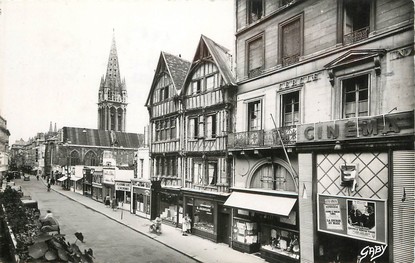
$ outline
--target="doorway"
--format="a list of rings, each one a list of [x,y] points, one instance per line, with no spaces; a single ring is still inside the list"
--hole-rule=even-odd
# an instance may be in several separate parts
[[[219,210],[218,231],[218,242],[223,243],[230,245],[230,226],[229,228],[230,222],[230,216],[229,212],[226,211],[226,208],[220,207],[219,206]]]

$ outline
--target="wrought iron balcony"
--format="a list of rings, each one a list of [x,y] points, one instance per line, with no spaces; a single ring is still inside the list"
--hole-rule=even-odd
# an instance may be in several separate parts
[[[281,140],[285,145],[292,145],[296,143],[296,125],[293,126],[287,126],[267,131],[262,130],[241,132],[236,133],[232,133],[228,135],[228,149],[247,148],[273,147],[282,146]]]
[[[369,32],[369,27],[364,27],[364,28],[354,31],[348,34],[344,35],[343,42],[344,45],[355,43],[364,39],[368,38]]]

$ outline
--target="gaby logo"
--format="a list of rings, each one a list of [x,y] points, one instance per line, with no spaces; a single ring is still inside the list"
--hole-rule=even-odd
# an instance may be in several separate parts
[[[372,262],[377,258],[383,255],[386,250],[387,246],[388,245],[376,245],[374,246],[367,246],[362,249],[360,253],[360,256],[359,263],[364,259],[368,257],[369,259],[370,257],[370,262]]]

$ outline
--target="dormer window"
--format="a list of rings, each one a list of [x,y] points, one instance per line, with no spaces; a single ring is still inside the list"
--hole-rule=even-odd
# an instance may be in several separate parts
[[[248,20],[249,24],[256,22],[264,16],[263,0],[249,0],[248,3]]]

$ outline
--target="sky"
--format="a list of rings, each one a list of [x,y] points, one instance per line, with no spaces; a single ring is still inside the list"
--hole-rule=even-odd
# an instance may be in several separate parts
[[[192,60],[201,34],[228,48],[233,55],[234,45],[234,0],[103,0],[99,1],[95,0],[20,0],[14,1],[0,0],[0,115],[7,120],[7,127],[11,134],[9,140],[10,146],[18,139],[28,140],[39,132],[48,132],[50,123],[59,129],[65,126],[97,129],[98,92],[101,76],[105,74],[113,35],[115,36],[121,76],[126,82],[129,104],[127,109],[126,132],[143,133],[148,121],[148,111],[144,105],[148,95],[161,51],[176,55],[180,54],[183,59]]]

